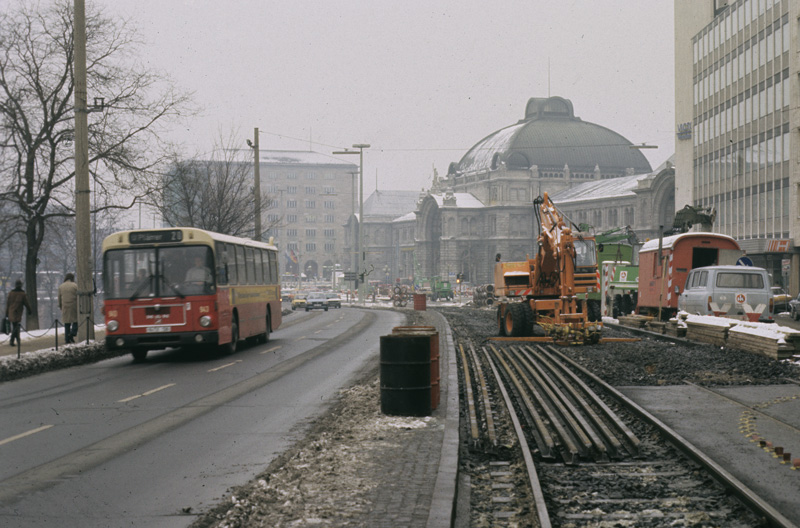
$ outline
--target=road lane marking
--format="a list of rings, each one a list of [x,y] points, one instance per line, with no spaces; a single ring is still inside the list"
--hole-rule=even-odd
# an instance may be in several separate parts
[[[39,427],[17,435],[10,437],[0,441],[0,445],[3,445],[25,437],[45,430],[53,427],[52,423],[51,425],[47,425]]]
[[[242,362],[242,360],[236,360],[236,361],[226,364],[209,370],[206,372],[214,372],[234,365],[238,363]]]
[[[297,341],[298,341],[306,339],[306,336],[301,336],[294,340]]]
[[[279,345],[270,348],[260,353],[261,354],[265,354],[271,352],[273,352],[281,348],[281,345]]]
[[[367,310],[361,320],[338,336],[294,357],[281,362],[259,374],[196,400],[172,411],[141,423],[56,459],[36,466],[4,480],[0,489],[0,504],[54,486],[66,477],[88,471],[141,446],[145,443],[219,408],[223,405],[249,394],[297,370],[302,366],[340,346],[344,345],[359,337],[378,317]]]
[[[151,390],[146,392],[123,399],[117,401],[117,403],[125,403],[130,401],[144,396],[148,396],[152,394],[173,386],[177,384],[171,383]]]

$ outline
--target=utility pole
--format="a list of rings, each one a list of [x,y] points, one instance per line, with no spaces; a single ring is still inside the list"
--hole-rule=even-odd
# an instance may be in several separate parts
[[[86,37],[85,4],[84,0],[74,0],[74,66],[75,88],[74,107],[75,115],[75,188],[76,228],[76,276],[78,288],[78,317],[79,327],[85,326],[85,332],[79,332],[85,340],[94,339],[93,300],[93,287],[90,272],[91,243],[90,245],[90,203],[88,149],[88,115],[86,79]]]
[[[257,126],[254,129],[254,140],[253,144],[254,156],[254,196],[255,210],[254,239],[258,241],[262,240],[261,207],[261,195],[260,172],[259,134],[259,130]]]
[[[364,199],[363,192],[363,150],[370,147],[370,144],[354,144],[352,148],[359,149],[357,152],[348,150],[332,152],[334,155],[359,154],[359,209],[358,232],[358,266],[356,270],[360,279],[358,291],[359,297],[359,302],[363,303],[365,301],[367,276],[366,271],[366,251],[363,244],[364,218],[363,213],[363,203]]]

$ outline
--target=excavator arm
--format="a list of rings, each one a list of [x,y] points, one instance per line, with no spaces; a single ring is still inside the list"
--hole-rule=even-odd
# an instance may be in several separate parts
[[[530,335],[534,324],[544,329],[546,333],[560,340],[572,342],[597,342],[601,325],[588,322],[586,300],[578,297],[577,293],[586,293],[596,281],[596,261],[593,270],[587,273],[582,265],[580,277],[576,277],[576,243],[579,239],[546,193],[534,200],[534,212],[541,227],[538,239],[538,251],[535,257],[519,263],[497,263],[495,270],[495,291],[509,296],[498,304],[497,321],[500,334],[513,337]],[[581,247],[585,253],[590,247],[594,255],[593,240],[584,240]]]

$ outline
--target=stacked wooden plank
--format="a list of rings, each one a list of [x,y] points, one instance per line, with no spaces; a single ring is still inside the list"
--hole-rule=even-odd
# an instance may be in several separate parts
[[[686,320],[687,327],[686,336],[688,339],[707,343],[718,346],[725,346],[727,341],[730,327],[736,324],[737,320],[728,319],[720,317],[702,316],[691,316]]]
[[[777,360],[790,359],[800,351],[800,331],[772,324],[742,322],[731,328],[728,335],[728,347],[760,354]]]
[[[680,323],[676,319],[672,319],[665,324],[664,329],[664,334],[674,337],[686,337],[687,329],[685,322],[681,321]]]
[[[644,328],[647,322],[651,321],[655,318],[641,315],[632,314],[627,316],[620,316],[617,318],[620,324],[626,326],[637,328]]]
[[[653,320],[654,321],[649,321],[645,324],[645,328],[650,331],[656,333],[661,334],[665,334],[666,323],[661,321],[657,321]]]

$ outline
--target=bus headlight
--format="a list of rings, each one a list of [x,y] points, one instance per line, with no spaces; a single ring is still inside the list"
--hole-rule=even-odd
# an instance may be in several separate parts
[[[112,320],[107,323],[107,329],[112,332],[117,331],[119,327],[119,324],[117,320]]]
[[[211,325],[211,317],[207,316],[202,316],[199,320],[201,326],[203,327],[207,327]]]

